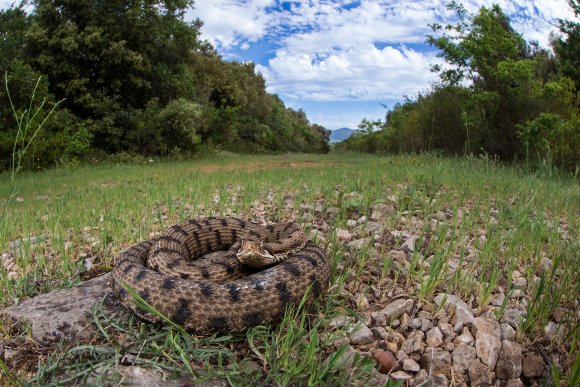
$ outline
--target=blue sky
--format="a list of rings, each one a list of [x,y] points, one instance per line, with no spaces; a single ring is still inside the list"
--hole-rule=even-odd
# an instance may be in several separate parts
[[[210,41],[225,59],[256,62],[256,69],[266,77],[268,91],[278,94],[289,107],[305,109],[310,120],[332,130],[345,126],[355,128],[363,118],[383,118],[386,111],[382,104],[391,107],[406,96],[412,97],[428,89],[435,76],[429,71],[430,65],[437,62],[436,52],[424,43],[429,23],[447,23],[453,16],[445,7],[447,0],[291,1],[249,0],[198,0],[195,9],[188,12],[188,18],[198,17],[203,20],[202,37]],[[480,1],[466,0],[461,3],[473,14],[483,5],[499,4],[510,18],[515,29],[523,34],[527,40],[536,40],[547,47],[550,32],[556,31],[555,18],[573,19],[574,15],[569,8],[566,0],[510,0]]]
[[[437,63],[436,52],[425,43],[425,35],[430,32],[428,24],[436,22],[443,24],[452,20],[452,14],[446,10],[447,0],[374,0],[360,1],[338,0],[303,1],[249,0],[197,0],[195,8],[187,12],[186,17],[190,21],[197,17],[203,21],[202,38],[207,39],[226,60],[254,61],[257,70],[266,78],[268,91],[279,95],[287,105],[295,109],[304,108],[310,121],[332,129],[347,127],[355,128],[363,118],[376,119],[384,117],[386,111],[383,105],[390,107],[404,100],[404,95],[412,98],[419,92],[428,90],[434,76],[429,70],[431,64]],[[547,47],[550,32],[556,31],[556,18],[574,19],[566,0],[462,0],[463,5],[473,14],[481,7],[497,2],[511,19],[512,26],[528,40],[536,40]],[[11,5],[12,0],[0,0],[0,9]]]

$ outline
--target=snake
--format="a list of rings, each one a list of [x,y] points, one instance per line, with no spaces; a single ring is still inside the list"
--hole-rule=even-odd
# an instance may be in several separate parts
[[[307,238],[301,226],[295,222],[287,222],[264,225],[234,217],[210,217],[203,219],[193,219],[168,227],[159,235],[131,246],[117,256],[111,274],[112,290],[122,305],[147,321],[158,323],[168,319],[188,330],[201,334],[240,332],[259,325],[275,324],[281,321],[288,307],[304,302],[309,304],[323,296],[328,287],[330,276],[330,265],[322,249]],[[220,250],[228,250],[221,258],[205,260],[201,256]]]

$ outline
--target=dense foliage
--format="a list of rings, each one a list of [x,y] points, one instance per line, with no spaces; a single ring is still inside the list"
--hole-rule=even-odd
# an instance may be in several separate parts
[[[15,141],[23,143],[36,136],[23,161],[28,167],[42,168],[75,158],[98,157],[117,153],[170,156],[192,155],[205,149],[219,149],[248,152],[289,151],[328,152],[328,131],[317,125],[311,125],[303,112],[286,108],[279,98],[266,92],[264,79],[251,64],[224,61],[200,35],[201,20],[189,23],[184,20],[185,11],[194,5],[192,0],[110,0],[34,0],[34,12],[28,16],[19,5],[0,11],[0,74],[7,74],[8,91],[4,86],[0,92],[0,170],[9,168]],[[62,101],[38,133],[34,132],[57,101]]]
[[[555,53],[538,47],[537,43],[528,43],[512,28],[508,19],[499,6],[482,7],[476,15],[469,15],[459,3],[451,2],[448,7],[456,12],[458,21],[454,26],[431,25],[434,33],[426,40],[439,50],[446,64],[432,67],[440,78],[430,91],[396,106],[388,112],[384,121],[362,121],[359,133],[338,147],[373,152],[443,151],[448,154],[489,154],[507,160],[522,159],[547,161],[573,171],[580,162],[580,123],[577,88],[579,81],[579,24],[569,21],[559,21],[563,36],[554,38]],[[576,0],[570,0],[577,14],[580,9]]]

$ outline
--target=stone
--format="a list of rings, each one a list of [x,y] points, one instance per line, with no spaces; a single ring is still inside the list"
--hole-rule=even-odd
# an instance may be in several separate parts
[[[425,318],[421,318],[421,328],[419,328],[423,331],[428,331],[433,328],[433,324],[432,320]]]
[[[201,383],[196,383],[192,384],[187,378],[180,376],[176,379],[170,380],[164,380],[167,378],[159,370],[134,366],[117,366],[123,386],[146,386],[177,387],[185,385],[200,387],[224,387],[228,385],[227,381],[219,378],[205,381]],[[101,383],[104,375],[106,380],[114,376],[112,369],[97,368],[93,373],[89,375],[86,381],[87,385],[96,385]]]
[[[379,372],[387,374],[391,372],[396,371],[399,367],[399,363],[391,351],[378,350],[373,354],[373,358],[376,360]]]
[[[447,337],[453,338],[456,335],[451,324],[439,322],[438,326],[442,333]]]
[[[491,298],[490,303],[492,305],[497,306],[501,306],[503,303],[505,299],[505,294],[503,293],[497,293]]]
[[[465,328],[461,335],[457,336],[454,341],[455,345],[459,345],[462,343],[468,345],[472,345],[474,341],[473,337],[467,328]]]
[[[524,319],[527,314],[525,311],[523,311],[516,309],[507,309],[504,313],[500,320],[501,323],[507,323],[513,327],[511,328],[517,329],[522,320]]]
[[[507,323],[503,323],[499,325],[501,330],[502,336],[502,340],[511,340],[515,339],[516,335],[516,331]]]
[[[536,378],[542,375],[545,367],[544,360],[541,356],[532,353],[527,355],[523,360],[522,369],[523,376],[527,378]]]
[[[558,334],[560,329],[559,325],[551,321],[549,321],[547,325],[544,328],[544,337],[549,340],[554,338]]]
[[[476,360],[472,362],[468,369],[468,374],[471,382],[470,385],[473,386],[490,386],[492,382],[492,375],[488,366],[487,366],[476,359]]]
[[[461,343],[453,352],[452,356],[453,364],[457,366],[463,370],[467,370],[472,362],[476,359],[476,351],[474,347]]]
[[[495,370],[496,377],[500,379],[506,380],[519,378],[522,372],[522,346],[516,342],[508,340],[503,340],[501,349]]]
[[[346,325],[351,325],[353,322],[353,318],[345,315],[340,315],[333,317],[328,324],[330,328],[334,328],[335,329],[344,327]]]
[[[42,344],[52,344],[64,339],[65,341],[74,339],[80,342],[92,340],[98,332],[93,320],[92,313],[93,304],[100,303],[104,296],[103,307],[107,313],[113,314],[117,308],[115,304],[116,299],[112,294],[109,284],[110,274],[106,274],[92,279],[74,287],[54,291],[34,297],[0,311],[0,315],[5,316],[15,321],[30,323],[33,337]]]
[[[390,321],[398,318],[405,313],[410,313],[412,310],[415,302],[411,299],[402,299],[402,298],[394,301],[389,304],[384,308],[380,311],[384,316],[387,321]]]
[[[326,215],[330,218],[334,218],[340,214],[340,209],[336,207],[330,207],[326,209]]]
[[[432,385],[438,387],[447,387],[450,385],[447,376],[444,374],[440,374],[432,377]]]
[[[387,254],[387,256],[390,256],[394,261],[399,262],[406,262],[407,260],[407,256],[405,252],[400,250],[390,250]]]
[[[491,369],[494,369],[501,349],[501,331],[499,323],[494,319],[487,317],[478,317],[473,320],[473,329],[475,333],[475,345],[477,357],[487,366]]]
[[[357,250],[361,250],[362,249],[366,246],[368,246],[371,241],[371,238],[364,238],[360,239],[354,240],[348,243],[347,246],[353,248]]]
[[[357,356],[360,356],[352,347],[348,346],[344,352],[336,359],[336,363],[335,363],[338,368],[344,369],[348,369],[352,367],[355,360]]]
[[[381,313],[373,312],[370,314],[371,318],[372,324],[376,326],[384,326],[386,325],[386,321],[385,316]]]
[[[412,377],[408,374],[402,371],[398,371],[393,373],[389,376],[394,380],[399,381],[406,381],[411,379]]]
[[[424,346],[423,339],[425,334],[421,331],[416,331],[408,337],[401,345],[401,349],[405,354],[409,354],[413,352],[422,352]]]
[[[388,335],[388,334],[384,328],[380,326],[378,327],[374,327],[370,328],[371,330],[371,331],[376,339],[386,339]]]
[[[367,217],[363,215],[363,216],[360,217],[357,221],[357,223],[361,225],[367,222]]]
[[[372,332],[366,325],[360,323],[351,328],[349,335],[350,343],[354,345],[358,345],[367,344],[375,341],[374,336]]]
[[[516,378],[518,379],[511,379],[507,381],[506,387],[524,387],[524,383],[522,382],[520,378]]]
[[[337,229],[336,231],[336,235],[339,241],[343,243],[347,243],[351,241],[352,237],[351,233],[349,231],[341,229]]]
[[[403,370],[413,372],[418,372],[420,369],[420,367],[418,363],[414,360],[409,358],[410,359],[405,359],[403,363]]]
[[[347,227],[351,227],[351,228],[356,226],[357,225],[357,221],[355,220],[350,219],[346,221],[346,223]]]
[[[450,353],[446,351],[436,351],[432,348],[427,348],[424,353],[421,357],[419,362],[422,368],[430,371],[432,375],[440,374],[451,375],[451,370],[452,358]]]
[[[419,329],[421,326],[421,319],[419,318],[414,318],[410,320],[408,327],[412,329]]]
[[[435,302],[440,305],[442,304],[444,299],[446,300],[444,305],[446,309],[453,307],[455,308],[455,312],[453,320],[454,323],[461,323],[464,325],[470,325],[473,321],[474,317],[473,313],[467,304],[458,297],[454,295],[444,294],[446,293],[441,293],[434,298]]]
[[[404,243],[401,245],[399,249],[405,252],[413,252],[415,249],[415,245],[417,241],[420,238],[417,236],[410,236],[410,237],[406,239]]]
[[[428,346],[435,347],[439,347],[443,342],[443,335],[441,331],[438,327],[434,327],[427,331],[426,338],[426,342]]]

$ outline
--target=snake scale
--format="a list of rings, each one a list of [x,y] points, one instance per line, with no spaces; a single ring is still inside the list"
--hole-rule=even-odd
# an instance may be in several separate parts
[[[211,217],[201,220],[193,219],[170,227],[159,236],[139,243],[122,252],[116,259],[116,264],[112,272],[112,288],[122,305],[130,309],[142,318],[154,322],[160,321],[157,317],[143,310],[134,303],[134,296],[127,290],[128,286],[151,306],[176,323],[187,329],[202,334],[210,334],[216,332],[239,332],[251,327],[280,321],[288,305],[298,304],[308,291],[308,302],[317,298],[327,289],[330,273],[328,261],[319,247],[308,241],[301,227],[295,223],[281,223],[264,226],[233,217]],[[264,269],[255,269],[243,264],[236,258],[244,254],[242,241],[253,241],[266,250],[266,254],[279,263]],[[217,250],[228,250],[223,258],[209,262],[197,260],[203,255]]]

